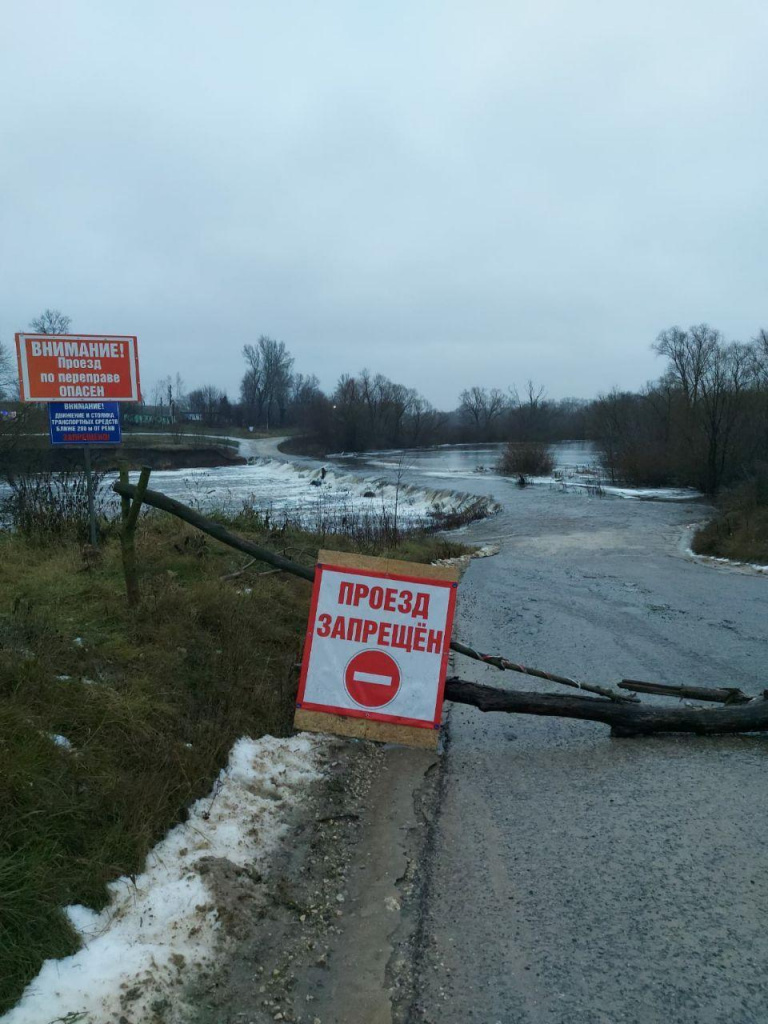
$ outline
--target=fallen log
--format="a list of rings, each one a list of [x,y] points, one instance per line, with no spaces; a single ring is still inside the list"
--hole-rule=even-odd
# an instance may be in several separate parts
[[[701,735],[761,731],[768,729],[768,699],[757,698],[746,703],[731,702],[716,708],[667,708],[641,704],[637,699],[612,690],[514,663],[503,657],[483,654],[457,641],[451,641],[451,648],[458,653],[503,670],[513,671],[596,693],[595,697],[501,690],[494,687],[453,678],[446,682],[445,699],[477,707],[479,710],[573,718],[601,722],[611,726],[614,736],[632,736],[668,732],[697,733]],[[141,493],[135,485],[117,481],[112,489],[124,499],[140,497],[142,502],[172,514],[223,543],[282,570],[312,582],[315,576],[315,571],[243,538],[178,501],[151,489]],[[664,684],[643,684],[660,687]]]
[[[639,704],[622,704],[584,696],[501,690],[497,688],[455,678],[446,680],[445,696],[447,700],[472,706],[484,712],[499,712],[571,718],[601,722],[610,726],[614,736],[626,737],[664,733],[690,733],[710,735],[764,731],[768,730],[768,700],[762,698],[740,705],[709,708],[682,707],[676,708]]]
[[[726,705],[751,703],[755,699],[736,687],[705,687],[680,684],[664,684],[625,679],[618,684],[619,688],[634,692],[696,700],[721,703]]]

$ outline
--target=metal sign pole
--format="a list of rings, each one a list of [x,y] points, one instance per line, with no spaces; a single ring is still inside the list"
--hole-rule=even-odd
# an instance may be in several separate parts
[[[97,531],[95,511],[94,492],[90,450],[87,444],[84,447],[84,457],[87,488],[88,507],[90,536],[90,543],[92,547],[97,548]]]

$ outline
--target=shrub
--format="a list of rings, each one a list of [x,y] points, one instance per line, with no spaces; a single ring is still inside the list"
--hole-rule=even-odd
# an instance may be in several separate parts
[[[65,471],[57,473],[39,473],[27,472],[8,475],[10,493],[0,504],[0,518],[14,530],[29,538],[42,543],[66,535],[73,536],[84,543],[88,538],[88,501],[86,475],[81,471]],[[110,518],[109,498],[102,485],[103,476],[94,472],[94,500],[97,519]]]
[[[768,565],[768,464],[760,463],[751,477],[740,484],[723,492],[718,501],[719,513],[712,521],[696,532],[691,546],[696,553]]]
[[[498,471],[503,475],[512,476],[550,476],[554,470],[554,460],[549,446],[541,442],[507,442],[497,466]]]

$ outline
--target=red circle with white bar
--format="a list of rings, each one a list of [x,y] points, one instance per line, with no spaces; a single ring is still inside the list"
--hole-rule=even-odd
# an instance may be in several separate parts
[[[345,672],[344,681],[347,692],[352,700],[360,706],[371,709],[383,707],[391,702],[399,691],[401,682],[400,670],[394,659],[389,655],[377,649],[368,649],[357,654],[348,663]]]

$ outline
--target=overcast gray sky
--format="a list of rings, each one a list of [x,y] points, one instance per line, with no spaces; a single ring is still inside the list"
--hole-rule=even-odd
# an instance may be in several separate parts
[[[565,0],[427,2],[257,2],[4,0],[0,32],[0,338],[7,342],[47,305],[69,313],[78,332],[138,334],[145,392],[162,374],[180,372],[189,387],[212,382],[238,394],[242,344],[264,333],[285,341],[301,369],[330,387],[341,372],[368,367],[416,387],[439,407],[453,407],[462,387],[542,381],[552,396],[592,395],[611,386],[636,387],[661,370],[649,347],[661,328],[705,320],[744,341],[768,323],[766,270],[768,133],[768,5],[762,0],[703,0],[630,3]]]

